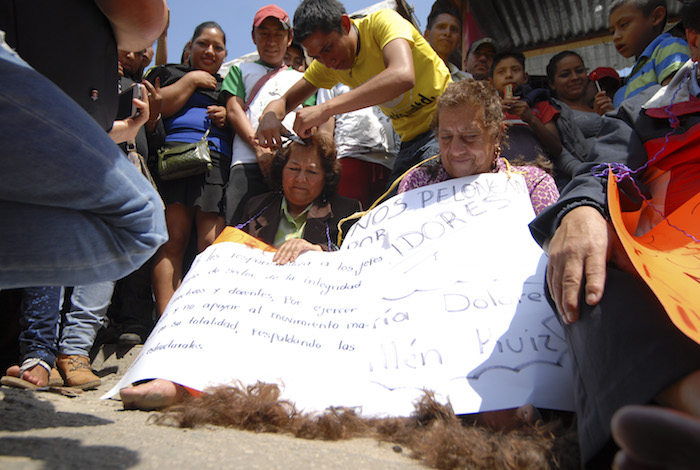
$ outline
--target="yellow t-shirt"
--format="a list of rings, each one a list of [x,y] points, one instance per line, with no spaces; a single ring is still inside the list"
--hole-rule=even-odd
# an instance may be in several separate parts
[[[451,81],[450,72],[444,63],[421,34],[406,20],[393,10],[386,9],[378,11],[358,20],[353,20],[360,36],[360,51],[351,70],[330,70],[315,59],[305,73],[304,78],[317,88],[332,88],[336,83],[341,82],[353,88],[364,83],[385,69],[382,51],[385,45],[394,39],[401,38],[407,40],[412,50],[415,74],[415,86],[410,90],[385,103],[377,105],[391,119],[395,130],[404,142],[410,141],[419,135],[429,130],[437,100]]]

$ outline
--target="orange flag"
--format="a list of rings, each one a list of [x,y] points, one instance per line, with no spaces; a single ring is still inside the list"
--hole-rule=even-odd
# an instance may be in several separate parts
[[[217,238],[213,243],[230,242],[239,243],[254,248],[258,248],[264,251],[273,252],[277,251],[277,249],[237,228],[228,225]]]
[[[608,204],[612,222],[626,252],[638,272],[655,294],[676,326],[685,334],[696,342],[700,344],[700,244],[691,238],[700,239],[700,192],[689,200],[643,236],[634,236],[642,209],[635,212],[621,212],[619,195],[616,176],[608,178]]]

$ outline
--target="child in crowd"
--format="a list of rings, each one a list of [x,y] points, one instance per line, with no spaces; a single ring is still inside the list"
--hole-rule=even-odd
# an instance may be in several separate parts
[[[637,61],[623,86],[614,94],[613,103],[616,108],[625,100],[656,84],[666,85],[689,58],[689,50],[687,42],[668,33],[662,33],[666,24],[667,12],[665,0],[614,0],[610,6],[609,22],[616,50],[625,58],[635,57]]]
[[[302,77],[301,73],[285,65],[284,59],[292,40],[291,22],[286,12],[276,5],[268,5],[259,9],[254,18],[252,38],[261,59],[253,63],[244,63],[232,66],[224,80],[222,87],[228,119],[236,131],[233,147],[233,155],[228,185],[226,192],[226,222],[232,224],[239,223],[245,203],[252,197],[269,191],[265,182],[272,155],[269,151],[258,144],[255,138],[255,134],[262,111],[271,100],[283,94]],[[289,114],[283,123],[290,130],[294,122],[294,114]],[[314,104],[314,99],[306,100],[305,104]]]
[[[471,74],[465,72],[461,70],[454,64],[449,61],[450,57],[456,51],[460,44],[462,25],[460,14],[455,8],[438,0],[433,6],[427,20],[427,25],[424,35],[432,47],[445,63],[449,70],[453,81],[459,81],[468,78],[472,78]]]
[[[302,73],[306,70],[307,66],[306,57],[305,53],[301,44],[294,40],[293,40],[291,44],[287,49],[287,51],[284,57],[284,61],[286,65]]]
[[[490,81],[497,90],[501,98],[506,119],[509,124],[507,132],[509,144],[509,148],[503,150],[502,156],[509,159],[518,159],[526,161],[536,161],[539,155],[543,155],[554,161],[558,158],[562,150],[562,146],[556,126],[556,121],[560,112],[550,104],[548,91],[532,90],[527,84],[528,76],[525,70],[525,57],[520,51],[505,51],[496,55],[493,62]]]

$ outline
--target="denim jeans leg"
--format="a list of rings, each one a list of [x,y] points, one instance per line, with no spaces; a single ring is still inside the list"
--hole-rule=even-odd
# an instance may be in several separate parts
[[[57,338],[60,315],[61,287],[33,287],[22,289],[22,309],[21,324],[22,330],[19,336],[20,351],[23,361],[29,358],[40,358],[52,367],[56,358]]]
[[[3,144],[0,153],[0,264],[0,288],[46,285],[78,285],[118,279],[133,271],[150,258],[167,237],[163,208],[158,194],[103,130],[85,111],[49,80],[0,47],[0,127],[3,133]]]
[[[72,355],[88,355],[99,330],[104,322],[114,289],[115,281],[107,281],[99,283],[74,287],[70,300],[71,305],[65,316],[58,347],[59,354]]]

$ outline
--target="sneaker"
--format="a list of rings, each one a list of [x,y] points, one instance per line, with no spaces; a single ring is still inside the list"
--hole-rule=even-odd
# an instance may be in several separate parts
[[[90,360],[88,356],[84,355],[71,355],[59,354],[57,361],[57,367],[64,380],[65,386],[79,388],[83,390],[88,390],[97,388],[101,383],[101,379],[92,372]]]

